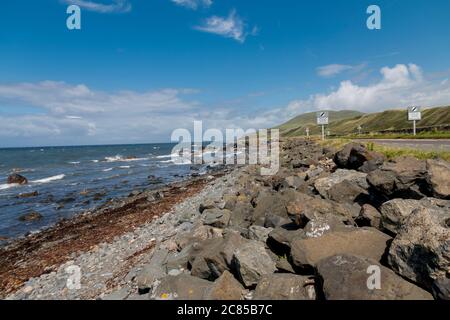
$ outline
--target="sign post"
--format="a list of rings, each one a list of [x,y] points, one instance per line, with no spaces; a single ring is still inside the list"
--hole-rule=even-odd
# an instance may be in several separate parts
[[[306,131],[307,138],[309,138],[309,126],[308,128],[307,126]]]
[[[408,107],[408,119],[409,121],[413,121],[413,135],[416,136],[416,121],[420,121],[421,119],[421,112],[420,107]]]
[[[319,111],[321,112],[317,112],[317,124],[322,126],[322,140],[325,140],[325,125],[328,125],[329,121],[329,117],[328,112],[324,111]]]
[[[361,132],[362,128],[360,124],[357,129],[358,129],[359,135],[361,135]]]

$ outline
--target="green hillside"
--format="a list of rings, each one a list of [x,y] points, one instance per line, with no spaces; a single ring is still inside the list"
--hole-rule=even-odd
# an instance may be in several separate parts
[[[305,130],[308,126],[311,134],[315,134],[319,132],[316,122],[316,112],[311,112],[300,115],[277,127],[280,131],[282,135],[286,136],[290,136],[305,135]],[[330,121],[338,121],[363,116],[364,114],[360,112],[356,111],[346,110],[341,111],[329,111],[329,115]]]
[[[348,111],[330,112],[330,124],[326,127],[332,135],[344,135],[358,132],[358,126],[361,126],[363,132],[375,132],[385,130],[395,130],[410,129],[412,125],[407,119],[407,110],[388,110],[380,113],[364,114],[354,111]],[[292,136],[305,135],[305,128],[309,126],[311,135],[320,134],[320,128],[316,123],[316,113],[308,113],[299,116],[278,127],[284,136]],[[450,106],[445,107],[430,108],[422,110],[422,120],[417,122],[417,127],[424,127],[450,124]]]

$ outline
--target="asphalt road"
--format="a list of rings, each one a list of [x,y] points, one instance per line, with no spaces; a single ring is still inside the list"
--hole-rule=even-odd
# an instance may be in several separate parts
[[[373,142],[377,144],[386,146],[393,147],[416,149],[427,151],[450,151],[450,140],[446,139],[358,139],[357,141],[369,142]]]

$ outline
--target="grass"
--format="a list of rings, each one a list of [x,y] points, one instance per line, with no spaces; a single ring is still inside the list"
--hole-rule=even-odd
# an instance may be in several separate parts
[[[355,139],[450,139],[450,131],[428,131],[426,132],[421,132],[414,136],[411,134],[398,133],[386,134],[372,134],[350,135],[345,136],[342,138]]]
[[[358,127],[361,127],[362,131],[367,133],[396,130],[395,131],[406,132],[412,129],[413,123],[407,120],[407,111],[404,109],[388,110],[378,113],[362,114],[356,111],[348,111],[330,112],[329,116],[330,124],[325,127],[326,131],[330,131],[330,135],[341,136],[347,136],[353,138],[357,138]],[[282,136],[287,137],[302,136],[306,135],[305,130],[308,126],[311,135],[321,134],[321,128],[316,123],[316,117],[315,113],[306,113],[292,119],[278,127]],[[445,107],[427,108],[422,109],[422,120],[417,122],[417,128],[427,128],[436,126],[436,130],[443,129],[446,125],[450,125],[450,106]],[[450,132],[433,131],[420,133],[416,138],[432,138],[436,139],[445,138],[450,138]],[[412,134],[399,133],[398,135],[388,133],[384,136],[382,135],[376,136],[380,138],[410,138]]]
[[[366,142],[368,143],[363,143],[369,150],[379,152],[385,155],[388,160],[403,156],[410,156],[414,157],[418,159],[433,159],[440,158],[447,161],[450,161],[450,151],[428,151],[420,150],[409,148],[403,148],[391,147],[379,145],[373,142]],[[337,139],[331,139],[323,141],[320,140],[317,142],[324,146],[332,147],[338,149],[353,141],[351,139],[345,138],[339,138]]]

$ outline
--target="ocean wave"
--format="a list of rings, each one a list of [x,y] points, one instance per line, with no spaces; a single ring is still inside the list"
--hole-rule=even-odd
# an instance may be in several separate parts
[[[109,157],[105,157],[105,161],[108,162],[124,162],[141,161],[147,160],[150,158],[142,158],[124,157],[120,155],[115,155],[117,156]]]
[[[46,183],[63,179],[66,176],[63,174],[59,174],[61,175],[57,175],[42,179],[31,181],[31,183]]]
[[[124,169],[128,169],[131,167],[129,166],[121,166],[119,168]]]
[[[104,172],[108,172],[113,170],[113,168],[109,168],[102,170]]]
[[[19,184],[0,184],[0,190],[4,190],[15,187],[20,186]]]
[[[96,159],[92,160],[91,161],[91,162],[96,163],[97,163],[100,161]]]
[[[70,162],[67,163],[71,164],[75,164],[73,165],[80,164],[80,161],[74,161]]]

